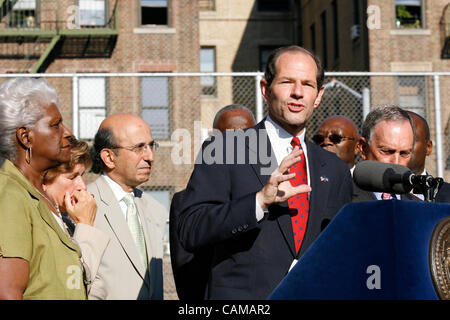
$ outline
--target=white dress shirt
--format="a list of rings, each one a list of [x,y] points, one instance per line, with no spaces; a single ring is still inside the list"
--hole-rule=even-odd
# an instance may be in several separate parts
[[[413,193],[412,189],[411,192],[414,196],[415,196],[423,201],[425,201],[425,196],[422,194],[417,194]],[[427,171],[426,170],[425,168],[422,173],[419,175],[428,175]]]
[[[271,145],[273,151],[275,155],[278,165],[279,166],[283,159],[292,152],[293,148],[291,143],[293,136],[280,126],[271,119],[268,115],[264,123]],[[307,154],[307,149],[305,141],[306,129],[304,129],[301,134],[297,137],[300,141],[306,161],[307,173],[308,185],[310,185],[310,178],[308,161]],[[258,222],[264,217],[264,213],[255,196],[256,206],[256,217]]]
[[[127,219],[127,206],[123,198],[128,193],[124,191],[122,187],[108,176],[106,174],[102,174],[109,186],[113,192],[114,195],[118,202],[125,219],[126,221]],[[133,192],[129,193],[133,195],[134,198],[134,194]],[[138,218],[139,220],[139,216],[138,214]]]
[[[373,192],[377,199],[378,200],[383,200],[382,198],[382,194],[384,193],[380,192]],[[390,194],[394,197],[398,200],[399,200],[399,195],[395,194]]]

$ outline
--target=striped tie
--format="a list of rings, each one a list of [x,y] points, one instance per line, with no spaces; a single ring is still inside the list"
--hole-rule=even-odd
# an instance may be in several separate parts
[[[147,267],[147,256],[145,240],[143,230],[138,218],[136,204],[135,206],[134,197],[132,193],[127,193],[122,199],[127,206],[127,210],[126,215],[127,223],[136,246],[139,253],[144,266]]]

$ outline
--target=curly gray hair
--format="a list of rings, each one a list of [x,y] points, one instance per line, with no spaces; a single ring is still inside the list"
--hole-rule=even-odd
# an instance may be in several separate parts
[[[14,140],[17,128],[24,126],[33,129],[35,124],[42,116],[42,108],[53,103],[58,106],[58,99],[56,91],[53,87],[44,80],[40,78],[11,78],[0,84],[0,156],[13,161],[17,155],[17,151]]]

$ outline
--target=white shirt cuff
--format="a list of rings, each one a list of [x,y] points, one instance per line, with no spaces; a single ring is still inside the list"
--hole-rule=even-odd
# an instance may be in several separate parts
[[[259,222],[264,218],[264,214],[269,211],[264,211],[259,204],[259,203],[256,196],[255,195],[255,200],[256,216],[257,222]]]

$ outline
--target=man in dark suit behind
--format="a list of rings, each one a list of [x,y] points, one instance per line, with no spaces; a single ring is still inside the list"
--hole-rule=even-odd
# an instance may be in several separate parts
[[[322,149],[305,138],[305,126],[322,99],[324,74],[320,61],[305,49],[295,46],[276,49],[269,57],[264,78],[260,83],[262,94],[269,107],[269,116],[254,127],[243,131],[225,133],[214,137],[204,143],[185,193],[181,210],[178,232],[181,242],[186,249],[191,250],[207,245],[214,245],[214,251],[206,296],[207,299],[266,299],[301,255],[305,252],[342,206],[351,201],[352,187],[351,177],[347,164],[333,154]]]
[[[408,112],[397,106],[391,105],[386,105],[375,107],[367,116],[362,126],[360,141],[359,145],[362,159],[402,165],[407,166],[412,156],[412,152],[414,144],[414,128]],[[363,190],[354,184],[353,189],[353,202],[359,202],[377,200],[389,200],[395,198],[401,200],[419,200],[411,194],[397,195]]]
[[[426,157],[430,155],[432,151],[433,144],[431,139],[430,130],[427,121],[423,117],[416,113],[411,111],[407,111],[412,118],[415,129],[415,143],[413,151],[413,155],[410,161],[408,167],[416,174],[425,175],[429,174],[425,168]],[[450,184],[445,182],[444,183],[438,192],[434,201],[444,203],[450,203]],[[424,195],[420,194],[415,195],[424,201]]]
[[[212,252],[212,247],[208,246],[198,249],[194,252],[188,252],[182,247],[178,238],[177,232],[179,217],[179,209],[183,201],[184,190],[174,194],[171,203],[169,221],[170,248],[171,262],[177,293],[180,300],[204,300],[211,266]],[[216,113],[213,123],[213,128],[221,132],[228,130],[238,130],[253,127],[256,123],[255,119],[251,111],[243,105],[233,104],[224,107]]]

